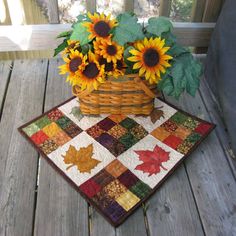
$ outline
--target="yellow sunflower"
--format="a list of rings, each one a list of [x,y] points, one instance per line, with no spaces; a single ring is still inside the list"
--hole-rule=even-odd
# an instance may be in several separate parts
[[[118,63],[114,63],[111,61],[112,62],[107,62],[107,60],[101,57],[99,60],[99,64],[101,65],[105,65],[104,69],[106,74],[110,76],[118,77],[124,75],[124,71],[122,66],[123,66],[122,62],[118,61],[116,62]]]
[[[76,84],[77,77],[77,73],[79,70],[83,70],[84,66],[85,68],[87,56],[85,54],[85,56],[77,50],[75,51],[71,49],[69,55],[63,58],[63,60],[67,63],[58,67],[60,70],[59,74],[67,74],[68,72],[67,80],[65,81],[69,81],[72,85]]]
[[[88,60],[87,64],[84,68],[83,70],[78,72],[78,83],[81,87],[81,90],[88,89],[88,90],[97,89],[99,84],[105,82],[105,74],[104,69],[105,65],[100,65],[97,59],[95,54],[90,51],[88,53]]]
[[[164,73],[166,72],[166,68],[172,66],[167,61],[173,58],[171,56],[166,54],[166,53],[169,49],[169,47],[165,47],[165,42],[164,38],[163,40],[159,37],[153,39],[154,38],[146,39],[148,38],[143,39],[145,40],[139,41],[134,45],[135,49],[131,49],[129,52],[134,56],[129,57],[128,60],[136,63],[133,65],[133,69],[139,69],[139,75],[141,76],[145,74],[145,78],[152,84],[153,83],[159,83],[157,82],[161,79],[160,76],[161,76],[159,72]]]
[[[94,49],[95,53],[103,57],[108,61],[106,62],[111,62],[111,61],[116,64],[117,60],[121,60],[123,56],[124,48],[113,41],[110,38],[106,40],[99,38],[98,38],[93,42],[94,46]]]
[[[79,52],[80,48],[80,44],[79,41],[73,40],[67,40],[67,44],[68,46],[64,49],[63,54],[63,55],[71,53],[70,52],[70,50],[78,50]]]
[[[89,39],[92,39],[96,37],[104,38],[108,38],[109,37],[109,33],[112,28],[117,25],[117,23],[115,19],[111,20],[110,17],[110,15],[107,16],[102,13],[102,14],[93,13],[95,14],[93,15],[90,13],[88,13],[88,17],[90,18],[91,22],[86,22],[82,24],[87,27],[87,31],[90,32]]]

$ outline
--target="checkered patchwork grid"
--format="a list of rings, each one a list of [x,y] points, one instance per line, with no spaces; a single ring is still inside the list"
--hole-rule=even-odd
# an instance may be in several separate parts
[[[74,98],[63,105],[53,109],[31,122],[21,127],[20,130],[41,153],[63,171],[67,177],[71,179],[90,203],[96,206],[111,223],[116,226],[120,224],[130,213],[139,204],[151,194],[160,182],[182,158],[184,158],[194,147],[200,143],[213,127],[210,123],[197,119],[166,104],[160,100],[155,101],[157,104],[161,104],[165,115],[153,124],[149,117],[142,117],[119,115],[111,115],[96,117],[85,117],[79,120],[71,114],[72,108],[79,105]],[[91,144],[94,146],[93,154],[95,159],[99,160],[98,165],[93,170],[88,173],[80,173],[76,166],[69,168],[63,161],[63,157],[66,153],[72,144],[77,150]],[[161,165],[160,171],[150,174],[146,169],[142,171],[136,167],[142,163],[143,159],[138,156],[136,151],[144,150],[150,152],[155,149],[156,145],[163,150],[169,155],[169,159]]]

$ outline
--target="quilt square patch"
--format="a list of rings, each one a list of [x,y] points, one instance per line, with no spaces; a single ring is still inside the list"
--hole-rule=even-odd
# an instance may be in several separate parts
[[[155,107],[151,116],[118,115],[78,116],[74,111],[78,109],[79,105],[77,98],[73,98],[19,128],[20,131],[49,162],[57,169],[61,175],[71,183],[91,205],[95,206],[104,217],[115,226],[120,225],[131,213],[154,193],[163,181],[204,139],[214,127],[214,125],[175,108],[159,99],[155,99]]]

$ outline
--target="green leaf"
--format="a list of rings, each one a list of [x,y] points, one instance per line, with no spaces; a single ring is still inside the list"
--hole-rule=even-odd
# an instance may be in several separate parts
[[[189,53],[189,50],[188,49],[181,46],[177,44],[173,44],[175,45],[171,46],[167,53],[168,54],[175,57],[180,55],[184,53]]]
[[[165,39],[165,45],[168,46],[174,46],[172,45],[176,44],[176,40],[177,40],[175,35],[170,32],[164,32],[160,35],[162,36],[160,37]]]
[[[58,46],[55,50],[54,48],[54,56],[53,54],[54,57],[62,51],[68,46],[67,41],[66,39],[59,45]]]
[[[86,44],[81,47],[81,51],[83,55],[87,54],[90,49],[91,51],[92,46],[90,44]]]
[[[160,16],[162,17],[153,17],[148,20],[148,26],[146,28],[147,32],[148,32],[157,36],[161,36],[162,34],[163,33],[171,31],[173,29],[173,25],[172,24],[168,18],[164,17]]]
[[[76,17],[77,19],[77,23],[87,20],[87,15],[83,14],[81,14]]]
[[[79,107],[78,107],[73,107],[70,113],[71,114],[79,121],[85,116],[81,113],[81,111]]]
[[[115,41],[119,44],[123,46],[125,44],[129,42],[133,42],[144,38],[144,34],[143,33],[141,23],[140,25],[137,21],[137,17],[128,13],[122,13],[124,14],[120,14],[117,18],[118,24],[119,25],[112,30],[114,36],[113,39]]]
[[[201,76],[202,70],[201,64],[195,59],[193,57],[191,53],[186,53],[182,54],[176,58],[171,69],[171,77],[173,78],[173,82],[174,88],[171,94],[173,96],[178,99],[182,92],[187,91],[191,96],[195,96],[196,91],[199,87],[200,83],[199,77]]]
[[[124,51],[124,60],[126,64],[131,66],[134,64],[130,61],[126,59],[131,56],[133,55],[129,52],[132,48],[133,49],[135,48],[131,46],[128,46]]]
[[[167,95],[169,96],[172,93],[174,89],[174,87],[172,79],[170,76],[169,76],[165,78],[161,78],[163,79],[158,83],[158,89],[162,91]]]
[[[80,23],[76,23],[73,27],[74,28],[70,38],[72,40],[79,40],[81,46],[82,46],[90,42],[91,41],[88,37],[90,33],[88,32],[86,27],[84,25],[83,27],[83,22],[78,22]]]
[[[70,37],[70,36],[72,32],[73,31],[67,31],[60,33],[57,37],[57,38]]]

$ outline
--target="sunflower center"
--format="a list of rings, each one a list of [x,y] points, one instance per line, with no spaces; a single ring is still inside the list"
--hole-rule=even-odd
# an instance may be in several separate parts
[[[114,68],[113,63],[114,62],[109,62],[111,63],[106,63],[105,66],[105,71],[108,72],[113,71]]]
[[[123,64],[121,60],[117,60],[117,69],[121,70],[123,68]]]
[[[75,57],[77,58],[74,58],[71,60],[69,64],[69,68],[71,72],[75,72],[79,69],[78,68],[82,63],[82,59],[79,57]]]
[[[117,50],[115,46],[114,45],[110,45],[106,48],[108,49],[106,50],[108,54],[112,56],[116,54]]]
[[[99,73],[99,71],[97,67],[96,63],[93,62],[91,63],[86,66],[84,71],[83,72],[83,73],[86,77],[91,79],[96,77]]]
[[[157,65],[159,61],[159,55],[157,51],[155,50],[157,49],[150,48],[148,49],[147,49],[145,53],[143,55],[143,59],[145,64],[150,67],[153,67]]]
[[[111,29],[108,23],[104,21],[100,21],[98,22],[94,25],[94,29],[97,34],[101,37],[107,37],[109,34],[110,29]]]

